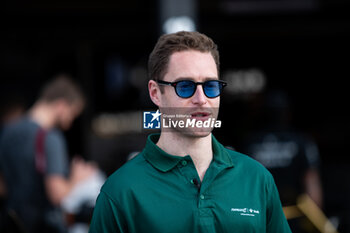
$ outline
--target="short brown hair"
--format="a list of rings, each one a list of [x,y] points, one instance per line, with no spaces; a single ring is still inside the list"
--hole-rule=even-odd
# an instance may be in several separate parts
[[[157,80],[162,80],[167,70],[170,57],[173,53],[183,51],[190,50],[194,50],[202,52],[210,52],[216,64],[218,73],[219,73],[219,53],[216,44],[210,38],[205,35],[198,32],[193,32],[182,31],[175,33],[162,35],[159,39],[149,57],[148,66],[148,70],[150,79]]]
[[[61,74],[56,76],[44,86],[40,94],[39,99],[46,102],[51,102],[59,99],[63,99],[66,101],[71,104],[76,103],[80,103],[84,104],[85,102],[85,97],[79,85],[73,81],[69,75],[63,74]]]

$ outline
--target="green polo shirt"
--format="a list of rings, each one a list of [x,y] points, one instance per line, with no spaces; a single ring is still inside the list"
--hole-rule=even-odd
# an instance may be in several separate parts
[[[249,157],[223,147],[216,139],[212,136],[213,159],[201,184],[190,155],[183,157],[167,154],[156,145],[160,135],[154,134],[149,136],[144,150],[132,160],[127,163],[110,176],[102,188],[97,201],[90,228],[90,233],[113,233],[117,232],[144,233],[190,233],[205,232],[212,233],[239,232],[278,233],[291,232],[282,210],[278,193],[272,176],[264,167]]]

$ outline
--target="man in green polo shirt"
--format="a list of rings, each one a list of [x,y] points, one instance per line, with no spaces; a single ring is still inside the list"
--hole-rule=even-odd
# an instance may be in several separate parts
[[[89,233],[123,232],[138,233],[161,233],[232,232],[287,233],[291,232],[282,210],[277,189],[272,177],[263,166],[246,156],[223,147],[211,133],[212,126],[205,129],[196,123],[195,127],[173,127],[162,129],[160,135],[154,134],[149,136],[144,150],[137,156],[111,175],[102,188],[96,204]],[[226,84],[219,80],[219,56],[217,47],[210,38],[197,32],[180,32],[161,36],[149,58],[149,71],[151,79],[148,86],[150,97],[164,115],[172,110],[177,109],[191,120],[202,122],[217,118],[221,92]]]

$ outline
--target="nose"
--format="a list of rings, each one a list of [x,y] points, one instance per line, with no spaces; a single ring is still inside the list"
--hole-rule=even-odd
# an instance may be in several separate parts
[[[201,106],[206,104],[207,102],[207,98],[204,93],[202,85],[197,85],[196,90],[194,94],[191,99],[192,103],[196,105],[200,105]]]

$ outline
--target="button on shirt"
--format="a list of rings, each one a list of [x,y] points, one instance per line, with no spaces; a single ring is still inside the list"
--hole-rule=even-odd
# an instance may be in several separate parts
[[[212,136],[213,159],[201,183],[195,167],[189,155],[183,157],[167,154],[156,145],[160,135],[154,134],[149,136],[145,148],[141,153],[110,176],[102,188],[96,204],[90,228],[90,233],[124,232],[143,233],[214,232],[257,232],[262,233],[266,232],[277,233],[291,232],[284,216],[275,184],[271,175],[265,168],[249,157],[225,148]]]

